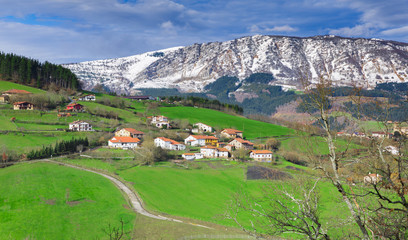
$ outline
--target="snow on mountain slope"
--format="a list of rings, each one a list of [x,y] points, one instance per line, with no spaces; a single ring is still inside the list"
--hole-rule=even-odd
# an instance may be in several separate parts
[[[202,92],[205,85],[223,76],[236,76],[243,79],[257,72],[272,73],[276,79],[273,84],[301,87],[301,79],[307,77],[313,82],[318,81],[319,75],[330,73],[334,83],[338,85],[356,85],[368,88],[373,87],[378,83],[387,82],[401,82],[408,81],[408,44],[376,39],[346,38],[334,36],[320,36],[304,38],[294,37],[256,35],[237,39],[231,41],[196,44],[190,46],[173,48],[122,58],[84,62],[64,65],[72,70],[81,80],[85,89],[91,89],[98,83],[118,93],[130,93],[138,88],[178,88],[183,91]]]

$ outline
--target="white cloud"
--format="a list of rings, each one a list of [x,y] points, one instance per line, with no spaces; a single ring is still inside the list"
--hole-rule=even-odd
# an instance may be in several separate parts
[[[289,25],[275,26],[269,27],[268,24],[263,23],[259,25],[252,25],[249,27],[249,31],[252,33],[283,33],[294,32],[298,31],[298,29],[290,26]]]
[[[295,32],[299,29],[289,26],[290,25],[286,25],[282,26],[275,26],[272,28],[266,28],[265,30],[269,32]]]
[[[345,27],[338,29],[330,29],[329,32],[330,34],[343,36],[350,37],[363,36],[367,37],[373,34],[374,32],[374,28],[369,25],[356,25],[356,26],[349,28],[351,27]]]
[[[395,35],[408,34],[408,26],[404,26],[404,27],[397,28],[385,30],[381,32],[381,34],[386,35]]]

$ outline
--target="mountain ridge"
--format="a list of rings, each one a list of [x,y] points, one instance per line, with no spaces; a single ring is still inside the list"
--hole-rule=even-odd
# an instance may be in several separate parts
[[[76,74],[80,78],[84,88],[89,90],[98,84],[102,84],[106,88],[116,93],[133,94],[140,88],[176,88],[183,92],[205,92],[204,87],[219,78],[225,76],[234,76],[242,80],[254,73],[272,73],[275,79],[269,85],[282,85],[287,87],[300,89],[302,85],[300,79],[307,78],[313,83],[317,82],[320,75],[329,73],[336,86],[361,86],[367,88],[373,88],[377,83],[390,82],[406,82],[408,78],[408,44],[406,43],[377,39],[349,38],[329,35],[308,37],[295,37],[255,35],[222,42],[197,43],[186,47],[177,47],[121,58],[91,61],[80,63],[64,65]]]

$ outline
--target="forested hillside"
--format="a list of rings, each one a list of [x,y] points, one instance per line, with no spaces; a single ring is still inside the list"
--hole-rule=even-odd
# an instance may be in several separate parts
[[[42,63],[36,60],[10,53],[6,53],[0,52],[0,80],[13,81],[21,84],[33,86],[39,88],[47,88],[49,85],[54,84],[58,87],[80,90],[81,88],[77,76],[68,69],[58,65],[47,62]]]

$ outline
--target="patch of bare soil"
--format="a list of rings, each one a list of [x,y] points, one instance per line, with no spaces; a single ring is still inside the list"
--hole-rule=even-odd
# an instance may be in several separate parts
[[[126,204],[121,205],[126,209],[130,209],[128,210],[132,209]]]
[[[80,200],[70,201],[66,201],[66,204],[70,206],[74,206],[84,202],[94,202],[96,201],[86,199],[82,199]]]
[[[299,171],[305,171],[302,169],[291,166],[286,166],[287,170],[288,169]]]
[[[247,173],[247,180],[267,179],[268,180],[282,180],[291,179],[292,177],[290,174],[274,169],[258,166],[248,166]]]

